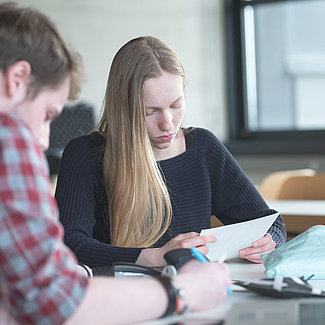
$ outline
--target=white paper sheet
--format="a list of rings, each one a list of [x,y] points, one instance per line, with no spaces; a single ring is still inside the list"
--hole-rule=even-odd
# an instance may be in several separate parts
[[[271,215],[256,219],[235,224],[202,230],[201,235],[213,234],[218,240],[214,243],[208,243],[209,252],[206,256],[211,261],[218,261],[224,256],[226,260],[239,257],[239,250],[243,248],[250,247],[255,240],[263,237],[279,215],[279,212]]]

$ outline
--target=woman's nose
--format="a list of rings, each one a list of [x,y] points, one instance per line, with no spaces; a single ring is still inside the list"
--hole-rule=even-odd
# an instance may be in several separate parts
[[[160,123],[160,128],[167,131],[171,130],[173,126],[172,120],[173,120],[171,112],[163,112],[162,115]]]

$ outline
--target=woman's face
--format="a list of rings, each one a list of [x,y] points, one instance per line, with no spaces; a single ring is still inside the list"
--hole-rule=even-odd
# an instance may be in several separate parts
[[[183,80],[181,76],[173,74],[164,71],[160,77],[147,79],[144,84],[144,99],[146,111],[146,124],[149,137],[155,157],[165,157],[172,156],[176,146],[178,145],[175,139],[182,123],[185,111],[185,101],[183,87]]]

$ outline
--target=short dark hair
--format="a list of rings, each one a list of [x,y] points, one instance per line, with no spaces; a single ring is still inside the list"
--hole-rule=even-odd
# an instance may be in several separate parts
[[[71,48],[64,40],[51,20],[45,15],[33,8],[27,7],[23,7],[13,2],[0,3],[0,70],[6,72],[8,68],[17,62],[23,60],[27,61],[31,66],[31,74],[28,91],[29,97],[35,97],[44,87],[54,88],[58,86],[64,81],[66,77],[70,77],[70,88],[69,99],[75,99],[79,93],[84,76],[84,67],[80,55]]]

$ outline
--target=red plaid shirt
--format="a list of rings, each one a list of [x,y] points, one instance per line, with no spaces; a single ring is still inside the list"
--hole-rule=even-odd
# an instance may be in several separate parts
[[[11,314],[22,323],[33,324],[61,324],[74,312],[84,295],[88,281],[86,277],[80,274],[76,266],[76,259],[69,249],[62,243],[63,233],[62,228],[58,221],[58,213],[56,204],[52,196],[48,175],[48,170],[45,158],[35,141],[31,132],[22,121],[15,117],[0,113],[0,290],[6,293],[9,299]]]

